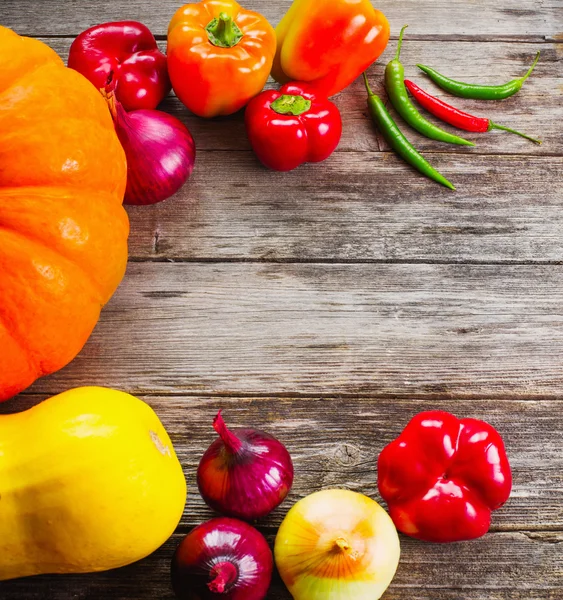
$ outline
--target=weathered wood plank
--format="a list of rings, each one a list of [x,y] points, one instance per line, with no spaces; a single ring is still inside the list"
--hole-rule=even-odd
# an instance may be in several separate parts
[[[397,117],[410,140],[422,151],[448,152],[470,156],[476,154],[506,154],[545,155],[563,154],[563,140],[560,124],[563,120],[563,90],[561,86],[561,73],[563,69],[563,45],[554,43],[538,45],[514,43],[422,42],[408,37],[403,47],[402,56],[408,77],[438,96],[472,113],[489,117],[495,121],[541,138],[544,143],[538,146],[517,136],[499,132],[484,134],[459,133],[476,142],[477,147],[470,150],[429,140],[408,127]],[[425,63],[463,80],[493,84],[510,80],[524,73],[538,48],[542,49],[542,59],[533,76],[519,94],[503,102],[469,101],[450,97],[432,84],[414,65],[418,62]],[[172,94],[161,107],[184,121],[192,132],[199,150],[249,150],[242,113],[226,119],[207,120],[194,117]],[[376,134],[367,116],[365,88],[361,79],[335,98],[344,119],[344,132],[339,151],[366,151],[389,150],[382,137]],[[383,73],[385,65],[393,56],[396,46],[395,40],[389,46],[382,58],[371,70],[370,80],[375,91],[384,96]],[[43,39],[66,60],[72,39]],[[166,44],[162,41],[161,46],[164,52]],[[428,115],[430,120],[439,121]]]
[[[563,158],[477,157],[434,154],[430,160],[458,185],[458,192],[451,192],[425,179],[391,154],[373,153],[336,153],[323,168],[308,165],[290,174],[274,173],[261,168],[251,153],[200,152],[192,180],[175,198],[155,207],[130,207],[128,211],[131,218],[130,256],[135,260],[199,259],[322,260],[350,261],[357,260],[477,262],[563,261],[561,199],[563,195]]]
[[[280,264],[130,263],[127,276],[84,350],[68,368],[35,384],[35,393],[52,393],[77,385],[100,384],[142,392],[247,394],[254,393],[381,395],[439,394],[463,396],[560,394],[563,384],[563,308],[563,269],[562,265],[534,266],[408,265],[394,264]]]
[[[490,534],[474,542],[449,545],[425,544],[402,537],[402,558],[397,574],[390,588],[383,596],[384,600],[520,600],[560,600],[563,577],[561,566],[561,547],[563,536],[557,533],[543,534],[522,532]],[[152,556],[138,563],[122,569],[93,575],[67,576],[44,576],[26,580],[17,580],[0,583],[0,592],[4,600],[98,600],[105,597],[114,600],[174,600],[170,584],[169,565],[174,549],[183,536],[177,534]],[[276,574],[266,600],[290,600],[291,597]],[[273,534],[267,537],[273,543]]]
[[[184,469],[189,488],[188,501],[181,526],[184,530],[212,517],[213,513],[204,503],[197,490],[196,473],[200,458],[216,436],[211,425],[215,413],[223,407],[226,420],[234,427],[252,426],[270,432],[286,444],[294,460],[295,474],[294,486],[286,502],[267,518],[261,521],[261,525],[270,530],[278,527],[289,506],[311,492],[332,487],[345,487],[378,499],[376,461],[381,450],[397,436],[413,415],[426,410],[445,410],[461,416],[484,419],[500,431],[505,441],[514,476],[514,485],[510,502],[494,515],[492,531],[563,529],[563,426],[560,418],[563,400],[486,400],[357,398],[207,398],[143,397],[157,412],[169,433]],[[0,413],[22,410],[44,398],[36,396],[23,396],[17,400],[0,405]]]
[[[405,0],[399,3],[392,0],[380,0],[373,3],[385,13],[395,30],[405,23],[416,25],[420,33],[449,36],[510,37],[541,39],[545,36],[555,35],[563,30],[563,21],[558,0],[505,0],[501,3],[491,0],[451,0],[447,2],[438,2],[434,0]],[[171,16],[183,2],[176,0],[160,0],[156,9],[154,4],[145,0],[131,0],[124,6],[110,0],[98,0],[93,3],[68,0],[43,0],[40,4],[33,0],[3,0],[0,21],[5,25],[19,30],[24,35],[75,35],[89,26],[106,21],[129,19],[139,20],[150,26],[156,34],[165,35]],[[276,26],[292,0],[247,0],[243,3],[247,8],[260,11]]]
[[[131,208],[132,228],[130,252],[133,259],[234,259],[243,258],[281,260],[350,260],[531,261],[563,261],[560,233],[563,226],[560,202],[563,192],[563,160],[554,156],[542,161],[540,153],[563,152],[560,124],[563,120],[563,105],[557,85],[558,60],[555,46],[549,47],[537,79],[532,79],[521,95],[490,110],[500,122],[500,112],[506,111],[505,121],[532,132],[543,131],[547,142],[540,148],[512,135],[492,135],[479,138],[480,147],[475,151],[457,150],[453,155],[427,155],[459,188],[454,194],[423,178],[390,153],[366,152],[382,146],[364,112],[364,94],[359,83],[339,97],[346,123],[343,149],[323,165],[306,166],[291,174],[278,174],[263,169],[250,152],[209,152],[205,150],[249,150],[241,116],[207,122],[188,115],[174,98],[165,105],[190,125],[200,151],[193,179],[175,198],[159,206]],[[494,63],[501,55],[511,57],[504,76],[508,77],[524,60],[521,44],[416,43],[421,53],[433,47],[434,65],[452,55],[458,56],[475,79],[479,73],[479,55],[487,59],[487,71],[494,71]],[[499,151],[510,153],[534,153],[533,157],[477,156],[473,153]],[[70,40],[48,40],[64,57]],[[443,145],[417,138],[420,148],[443,150]]]
[[[100,384],[145,394],[171,433],[190,486],[188,505],[177,534],[155,556],[125,569],[93,576],[47,577],[0,583],[2,600],[172,599],[168,570],[173,549],[187,528],[212,516],[195,489],[195,471],[200,455],[214,437],[209,423],[218,407],[226,408],[229,422],[264,427],[286,442],[295,459],[297,479],[289,500],[261,525],[270,540],[291,502],[316,489],[342,485],[377,497],[375,458],[416,411],[437,408],[488,420],[504,434],[516,481],[510,503],[495,515],[493,533],[474,543],[439,546],[404,539],[401,569],[385,600],[560,600],[562,587],[563,471],[561,405],[563,343],[562,266],[389,265],[133,263],[125,281],[80,357],[64,371],[37,383],[30,392],[1,407],[0,412],[21,409],[46,396],[77,385]],[[563,261],[560,206],[563,190],[561,73],[563,17],[560,0],[452,0],[446,4],[432,0],[383,1],[378,3],[391,20],[395,37],[401,24],[411,23],[403,56],[408,75],[435,91],[412,66],[420,60],[463,79],[493,83],[517,76],[539,46],[544,54],[537,72],[518,96],[500,104],[455,101],[465,108],[539,136],[546,142],[539,148],[509,135],[476,136],[477,150],[452,149],[407,132],[410,138],[461,190],[454,195],[424,180],[397,160],[371,128],[365,114],[365,95],[359,81],[336,99],[344,115],[345,133],[339,152],[322,167],[307,167],[287,176],[264,171],[251,156],[241,116],[209,122],[194,118],[172,97],[163,107],[183,119],[194,133],[200,154],[193,180],[176,198],[158,207],[131,208],[133,261],[189,260],[487,262]],[[28,35],[71,36],[97,22],[127,18],[140,19],[163,37],[170,16],[182,2],[133,0],[124,7],[118,2],[0,0],[0,22]],[[260,10],[276,24],[291,0],[248,0],[245,5]],[[375,89],[381,91],[382,68],[396,46],[394,41],[371,73]],[[269,600],[290,599],[276,577]],[[47,40],[65,57],[72,39]]]

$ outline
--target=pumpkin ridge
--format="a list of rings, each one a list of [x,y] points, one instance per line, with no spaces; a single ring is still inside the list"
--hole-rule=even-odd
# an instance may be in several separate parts
[[[48,60],[38,63],[32,66],[32,68],[21,72],[17,74],[15,78],[8,84],[8,86],[0,90],[0,95],[5,93],[15,86],[19,84],[24,77],[32,76],[38,71],[43,68],[51,66],[57,66],[58,62],[47,56],[44,57]],[[60,58],[57,54],[56,58]]]
[[[11,30],[0,26],[0,45],[6,40],[16,41],[10,34],[14,34],[15,38],[19,38],[19,52],[27,52],[35,55],[35,59],[39,61],[34,64],[26,64],[26,68],[18,70],[12,72],[13,79],[4,87],[0,87],[0,95],[12,87],[26,75],[35,73],[39,69],[47,65],[59,65],[64,68],[64,63],[60,57],[55,51],[45,44],[34,38],[20,36]],[[7,30],[9,34],[5,33]],[[15,51],[17,49],[11,48]]]
[[[34,262],[37,255],[42,258],[47,259],[49,267],[62,268],[62,272],[65,277],[70,276],[70,289],[66,291],[65,296],[77,290],[76,281],[78,281],[78,288],[82,290],[81,303],[85,315],[96,316],[94,323],[98,321],[103,304],[102,294],[93,284],[87,273],[70,261],[59,255],[53,250],[48,247],[29,240],[20,234],[9,230],[4,232],[0,227],[0,249],[3,245],[2,240],[3,235],[8,236],[8,240],[12,242],[12,250],[15,242],[18,248],[27,250],[26,254],[21,261],[27,265],[27,258]],[[45,336],[43,331],[39,336],[39,344],[35,341],[38,333],[42,331],[41,325],[36,330],[23,320],[23,327],[19,325],[18,312],[21,306],[13,302],[0,304],[0,315],[4,315],[3,321],[14,338],[27,349],[28,360],[32,360],[42,376],[53,371],[48,365],[53,362],[60,365],[57,370],[69,363],[73,359],[65,355],[54,357],[43,355],[41,347],[47,339],[50,344],[51,338]],[[47,331],[53,332],[54,323],[51,315],[55,315],[57,320],[60,324],[62,335],[70,335],[70,331],[76,339],[77,354],[83,347],[89,336],[72,330],[77,314],[72,315],[69,323],[65,302],[55,298],[55,302],[49,305],[50,312],[47,324]],[[31,297],[35,294],[44,294],[41,285],[45,282],[38,278],[39,288],[31,287],[28,295],[24,300],[29,307]],[[4,270],[4,277],[13,279],[16,270]],[[38,316],[43,316],[42,313],[47,305],[43,304],[38,307]],[[23,244],[17,241],[22,238]],[[31,268],[38,268],[34,264]]]
[[[100,238],[99,223],[103,219],[109,219],[117,225],[113,230],[115,239],[121,238],[120,232],[129,232],[129,223],[128,216],[122,205],[113,204],[113,195],[106,191],[93,191],[90,196],[85,198],[81,195],[77,195],[72,188],[60,188],[45,186],[23,186],[19,188],[0,187],[0,206],[4,197],[8,199],[8,204],[12,201],[16,204],[20,198],[35,200],[41,193],[43,206],[50,208],[52,214],[67,203],[72,203],[77,217],[77,223],[81,229],[86,229],[95,235],[92,240],[90,247],[84,250],[85,254],[91,257],[92,250],[97,244],[96,239]],[[57,246],[54,250],[59,255],[81,268],[81,261],[86,260],[88,265],[81,269],[93,273],[92,280],[101,291],[104,306],[115,291],[117,286],[101,273],[101,266],[96,256],[91,263],[78,252],[73,252],[74,247],[69,247],[62,241],[61,246]],[[10,231],[21,234],[25,239],[34,241],[46,248],[50,248],[51,240],[41,236],[43,230],[36,231],[17,220],[28,214],[27,208],[22,212],[12,211],[12,220],[0,211],[0,230]],[[88,218],[79,219],[87,215],[80,215],[81,205],[85,200],[98,208],[94,212],[88,213]],[[64,239],[59,232],[51,231],[59,239]],[[42,213],[43,216],[50,213]],[[72,217],[76,216],[71,212]]]
[[[29,371],[35,373],[35,379],[43,375],[42,370],[32,354],[26,352],[27,345],[21,336],[16,335],[12,328],[6,323],[6,315],[2,312],[0,306],[0,323],[4,330],[21,350],[26,357],[29,367]]]
[[[57,53],[38,39],[23,37],[0,25],[0,248],[0,402],[16,395],[39,377],[59,370],[77,356],[90,336],[99,318],[101,309],[118,287],[126,270],[128,225],[127,214],[122,206],[127,174],[125,154],[116,134],[108,108],[101,95],[84,77],[67,68]]]
[[[101,284],[91,278],[90,274],[85,271],[84,268],[73,259],[58,251],[51,249],[47,243],[35,236],[24,234],[12,227],[6,226],[0,222],[0,233],[4,231],[10,234],[23,238],[25,242],[30,242],[37,246],[39,246],[46,250],[55,254],[65,262],[77,269],[84,278],[86,280],[90,283],[93,289],[100,298],[100,304],[102,308],[105,304],[102,300],[105,294]],[[2,314],[0,309],[0,315]]]
[[[42,85],[42,104],[38,107],[33,106],[29,113],[25,115],[28,126],[39,126],[45,116],[41,111],[44,108],[49,108],[49,101],[57,100],[61,102],[61,95],[59,84],[61,67],[57,62],[46,62],[36,66],[33,70],[21,73],[13,83],[3,90],[0,90],[0,109],[3,101],[11,101],[14,105],[10,106],[10,110],[22,110],[22,106],[29,109],[28,102],[35,99],[33,95],[27,88],[32,88],[38,79]],[[111,131],[116,131],[106,99],[102,99],[102,94],[99,90],[99,98],[96,98],[96,102],[90,102],[88,106],[90,114],[85,114],[83,106],[79,107],[78,112],[69,114],[83,121],[87,120],[93,122],[96,127],[100,126]],[[70,70],[69,75],[75,79],[74,84],[76,88],[85,84],[91,89],[92,84],[76,71]],[[26,93],[13,97],[14,88],[19,86],[26,89]],[[100,113],[100,106],[107,113],[107,117],[102,124],[99,119]],[[67,107],[73,109],[72,102],[68,102]],[[62,118],[68,117],[68,114],[62,114]],[[43,69],[46,73],[40,73]],[[66,100],[64,94],[62,99]]]
[[[112,175],[120,170],[114,159],[122,158],[125,165],[125,157],[121,144],[112,157],[107,149],[102,154],[103,158],[96,157],[96,162],[91,160],[91,148],[103,148],[115,134],[115,130],[99,127],[95,128],[85,127],[84,120],[76,117],[62,117],[54,120],[42,128],[41,135],[54,146],[49,157],[36,164],[33,170],[28,169],[26,165],[17,165],[12,173],[8,169],[3,175],[0,169],[0,187],[4,187],[2,178],[14,176],[19,179],[23,177],[22,187],[61,187],[80,190],[86,189],[96,191],[103,190],[116,197],[116,203],[123,204],[121,186],[113,188],[107,187],[108,182],[113,182],[116,178]],[[0,131],[0,162],[8,153],[9,144],[13,144],[9,153],[28,154],[33,152],[33,139],[38,137],[37,125],[21,127],[4,135]],[[81,157],[78,153],[67,157],[65,162],[55,168],[49,162],[57,152],[63,153],[62,143],[58,136],[66,128],[73,133],[74,139],[69,136],[64,139],[66,146],[71,139],[78,144],[87,135],[87,151],[90,156],[80,162]],[[91,136],[95,132],[96,137]]]
[[[100,125],[99,121],[94,116],[71,116],[63,115],[57,120],[67,121],[74,120],[82,122],[91,122],[94,126],[110,132],[115,132],[115,127],[111,121],[107,124]],[[13,132],[9,132],[6,137],[15,136],[19,135],[19,132],[27,130],[25,129],[34,130],[43,123],[39,118],[36,122],[31,119],[26,119],[26,127]],[[0,92],[0,102],[2,100]]]

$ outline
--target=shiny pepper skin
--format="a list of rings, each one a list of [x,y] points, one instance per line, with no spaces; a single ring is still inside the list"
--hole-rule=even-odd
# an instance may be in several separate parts
[[[338,108],[325,97],[312,93],[306,84],[292,83],[284,86],[279,90],[265,91],[251,101],[246,110],[246,127],[250,142],[259,160],[268,168],[279,171],[290,171],[307,162],[320,162],[328,158],[338,146],[342,132],[342,120]]]
[[[273,78],[282,84],[292,81],[308,82],[317,93],[331,97],[348,86],[370,66],[383,53],[389,40],[390,26],[384,14],[373,7],[371,0],[295,0],[277,27],[277,50],[272,71]]]
[[[498,509],[508,500],[512,485],[511,471],[501,436],[491,425],[476,419],[460,419],[446,412],[435,411],[420,413],[412,419],[400,436],[383,450],[378,461],[378,480],[380,493],[387,503],[392,518],[398,530],[412,537],[431,542],[450,542],[473,539],[483,536],[489,530],[492,511]]]
[[[196,115],[207,118],[232,114],[243,108],[251,99],[262,91],[270,73],[276,49],[276,34],[269,22],[260,14],[245,9],[234,0],[205,0],[198,3],[187,4],[179,9],[171,20],[168,31],[168,65],[174,91],[183,104]]]
[[[72,43],[69,54],[68,66],[82,74],[99,89],[105,88],[111,75],[116,84],[116,97],[127,111],[143,109],[155,109],[170,91],[171,86],[168,74],[166,57],[159,49],[151,31],[141,23],[133,21],[121,21],[97,25],[81,33]]]

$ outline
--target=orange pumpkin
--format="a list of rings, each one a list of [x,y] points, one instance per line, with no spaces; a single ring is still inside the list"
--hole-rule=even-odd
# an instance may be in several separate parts
[[[37,40],[22,37],[0,26],[0,401],[19,393],[40,376],[54,372],[70,362],[82,348],[98,320],[101,308],[108,301],[123,277],[126,265],[129,224],[122,203],[126,182],[126,159],[116,134],[108,108],[100,93],[80,74],[67,68],[53,50]]]

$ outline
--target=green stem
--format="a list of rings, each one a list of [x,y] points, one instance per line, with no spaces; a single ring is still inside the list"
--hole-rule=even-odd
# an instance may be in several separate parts
[[[221,12],[218,18],[213,19],[207,26],[206,30],[208,34],[209,41],[214,45],[219,47],[228,48],[234,47],[236,45],[240,42],[243,36],[242,32],[231,16],[225,12]]]
[[[488,129],[497,129],[509,132],[518,135],[535,143],[541,146],[542,142],[541,141],[518,131],[505,126],[499,125],[491,121]]]
[[[395,60],[399,60],[402,47],[404,32],[408,26],[409,25],[405,25],[401,30],[398,44],[397,51],[395,56]]]
[[[366,72],[363,72],[363,76],[367,92],[370,97],[375,95],[370,86],[367,76]]]
[[[523,76],[520,80],[523,84],[530,76],[538,63],[540,56],[541,52],[539,50],[536,55],[535,59],[532,65],[524,77]]]
[[[310,110],[311,108],[312,102],[300,95],[282,95],[273,102],[270,106],[270,108],[280,115],[287,115],[298,116]]]

